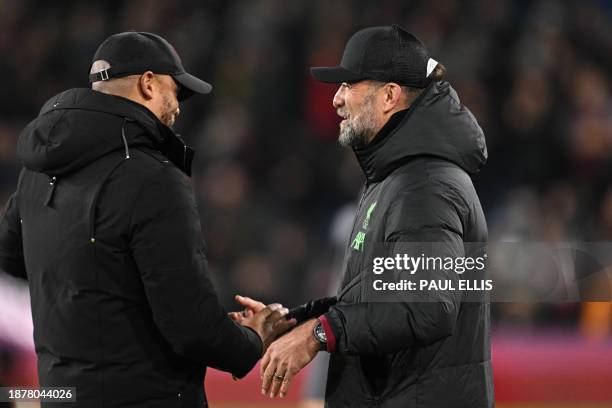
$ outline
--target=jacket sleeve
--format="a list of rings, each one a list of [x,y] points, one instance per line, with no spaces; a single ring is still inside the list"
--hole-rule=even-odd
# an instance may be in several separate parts
[[[14,193],[9,199],[5,207],[4,214],[0,223],[0,269],[9,274],[23,279],[27,279],[23,253],[21,226],[21,222],[17,202],[17,193]]]
[[[132,214],[130,238],[130,246],[139,271],[155,322],[162,334],[178,354],[202,364],[208,365],[231,373],[237,377],[242,377],[250,371],[262,354],[262,343],[256,332],[232,322],[220,303],[208,272],[199,217],[192,188],[188,179],[177,169],[168,165],[164,167],[145,183],[137,197]]]
[[[351,354],[369,354],[390,353],[408,348],[426,345],[452,335],[459,310],[460,297],[457,291],[451,290],[421,292],[417,302],[413,298],[391,302],[368,302],[333,306],[325,316],[326,322],[334,337],[335,350],[328,350]],[[404,194],[393,202],[386,217],[385,249],[392,257],[396,254],[406,254],[417,257],[421,255],[458,258],[464,255],[461,216],[454,201],[434,190],[423,190]],[[454,271],[441,269],[416,272],[419,278],[452,280],[457,288],[458,275]],[[415,245],[406,243],[420,243]]]
[[[304,304],[295,307],[290,310],[288,316],[287,314],[287,319],[295,318],[298,324],[310,319],[318,317],[327,312],[331,306],[336,305],[337,299],[334,295],[333,297],[329,297],[312,300]]]

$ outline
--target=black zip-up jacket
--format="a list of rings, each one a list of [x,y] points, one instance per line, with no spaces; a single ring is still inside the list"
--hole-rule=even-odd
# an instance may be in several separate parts
[[[393,255],[395,244],[398,251],[411,247],[401,243],[437,243],[430,255],[453,258],[484,255],[484,244],[487,239],[486,221],[470,177],[484,165],[487,155],[484,136],[473,115],[460,102],[456,93],[446,81],[431,84],[407,110],[395,114],[368,146],[354,151],[367,179],[344,260],[343,283],[336,298],[311,302],[291,312],[302,319],[323,314],[333,338],[326,393],[326,408],[382,407],[397,408],[486,408],[494,406],[492,371],[490,359],[490,309],[487,297],[472,295],[468,302],[456,291],[431,291],[427,302],[402,301],[372,302],[372,283],[373,258],[382,245]],[[454,272],[436,271],[442,275],[420,275],[426,279],[443,278],[456,281],[459,276]],[[408,255],[419,257],[420,252]]]
[[[0,226],[0,269],[29,280],[40,386],[76,387],[76,407],[201,407],[206,405],[203,383],[206,365],[243,377],[252,368],[262,354],[262,344],[257,334],[232,322],[221,305],[207,271],[205,250],[196,203],[189,178],[192,152],[171,129],[164,125],[146,108],[129,100],[86,89],[73,89],[58,95],[45,104],[38,117],[25,128],[18,141],[18,156],[24,165],[16,192],[10,199]]]

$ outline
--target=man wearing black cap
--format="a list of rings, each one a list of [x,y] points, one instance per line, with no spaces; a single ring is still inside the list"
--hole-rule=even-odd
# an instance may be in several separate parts
[[[72,89],[55,96],[44,105],[38,117],[27,126],[18,140],[18,155],[23,164],[16,192],[9,200],[0,228],[0,269],[29,280],[40,386],[75,387],[76,407],[206,407],[203,383],[206,365],[243,377],[253,367],[273,338],[293,324],[283,318],[288,311],[276,303],[244,318],[239,325],[230,319],[219,302],[207,271],[205,251],[195,200],[189,180],[193,152],[171,128],[179,112],[178,102],[195,93],[209,93],[212,86],[185,72],[178,55],[167,41],[152,33],[128,32],[111,36],[101,44],[94,57],[90,77],[93,89]]]
[[[454,259],[482,256],[487,238],[486,221],[470,177],[484,165],[487,155],[484,136],[473,115],[461,104],[455,91],[443,79],[445,68],[431,58],[423,44],[413,35],[395,26],[365,28],[352,36],[346,46],[340,66],[312,68],[312,75],[321,81],[341,84],[333,100],[333,105],[341,118],[339,143],[352,147],[366,179],[344,261],[343,282],[336,297],[313,301],[289,312],[302,324],[272,343],[262,360],[262,392],[271,396],[285,395],[294,375],[314,358],[319,350],[331,352],[325,400],[325,407],[460,407],[467,408],[494,406],[489,338],[489,304],[483,292],[468,300],[454,290],[439,290],[424,294],[425,301],[412,301],[407,297],[385,302],[377,301],[372,289],[373,258],[382,250],[394,256],[403,248],[405,254],[418,257],[424,252],[431,256]],[[457,282],[457,273],[441,269],[421,272],[421,277],[436,276]],[[240,302],[249,309],[258,310],[264,306],[248,298]],[[409,248],[420,248],[412,254]]]

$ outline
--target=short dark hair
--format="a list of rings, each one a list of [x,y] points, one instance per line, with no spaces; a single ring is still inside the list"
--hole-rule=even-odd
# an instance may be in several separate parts
[[[438,62],[436,66],[431,74],[433,81],[439,81],[443,80],[446,74],[446,67],[442,64]]]

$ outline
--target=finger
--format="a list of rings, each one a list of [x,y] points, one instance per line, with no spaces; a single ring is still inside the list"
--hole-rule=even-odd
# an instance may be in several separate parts
[[[261,361],[260,368],[260,378],[263,380],[264,373],[267,367],[270,362],[270,354],[267,350]]]
[[[251,309],[256,312],[258,312],[265,308],[265,304],[263,304],[263,303],[250,298],[251,297],[244,297],[236,294],[235,298],[236,302],[249,309]]]
[[[276,363],[274,359],[271,359],[264,372],[262,382],[262,394],[266,396],[269,392],[273,381],[273,376],[276,370]]]
[[[279,303],[275,303],[267,306],[262,310],[258,313],[263,319],[267,319],[270,314],[271,314],[277,310],[282,308],[282,305],[278,304]]]
[[[281,385],[279,392],[280,397],[283,398],[285,397],[289,389],[292,380],[294,376],[300,370],[295,370],[289,369],[285,371],[285,376]]]
[[[251,309],[258,308],[259,305],[253,299],[245,297],[238,295],[237,294],[234,298],[235,301],[242,306],[243,306],[248,309]],[[262,306],[265,307],[265,305]]]
[[[242,319],[242,314],[238,312],[229,312],[228,315],[232,320],[236,322],[240,322]]]
[[[288,309],[284,308],[278,308],[266,317],[266,321],[273,324],[280,320],[285,320],[284,318],[288,313]]]
[[[281,309],[283,308],[282,304],[278,303],[274,303],[266,306],[272,310],[276,310]]]
[[[283,383],[286,369],[283,368],[283,364],[279,364],[277,367],[276,371],[274,373],[270,391],[269,395],[271,398],[277,396]]]

